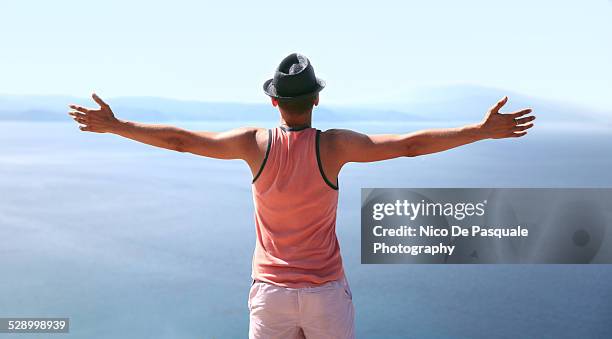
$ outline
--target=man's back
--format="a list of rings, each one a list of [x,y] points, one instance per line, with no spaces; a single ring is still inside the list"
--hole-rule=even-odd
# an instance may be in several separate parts
[[[297,288],[321,284],[339,279],[344,275],[338,242],[335,233],[336,212],[338,199],[337,187],[327,180],[321,168],[318,147],[319,130],[309,127],[294,129],[278,127],[268,131],[269,139],[265,157],[253,181],[253,198],[255,206],[256,246],[253,261],[253,279],[271,283],[281,286]]]

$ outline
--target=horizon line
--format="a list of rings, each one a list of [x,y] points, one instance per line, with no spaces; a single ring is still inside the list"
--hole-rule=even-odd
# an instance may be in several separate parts
[[[421,90],[436,90],[454,88],[465,88],[480,89],[490,91],[497,91],[505,93],[511,100],[513,96],[520,96],[526,98],[551,102],[558,104],[565,104],[573,106],[575,108],[587,108],[596,111],[606,113],[612,113],[612,107],[599,107],[583,102],[574,101],[565,99],[554,98],[547,96],[536,96],[522,92],[498,87],[480,85],[468,83],[453,83],[455,84],[415,86],[404,90],[408,93]],[[148,95],[123,95],[102,97],[106,100],[127,99],[159,99],[187,103],[205,103],[226,104],[249,105],[270,105],[270,98],[262,94],[262,99],[257,101],[253,100],[222,100],[216,99],[194,98]],[[370,106],[375,105],[398,104],[408,104],[418,102],[429,102],[432,100],[413,100],[399,97],[392,99],[374,99],[367,101],[356,102],[350,103],[342,101],[324,101],[322,106],[355,108],[357,106]],[[79,96],[71,94],[53,93],[42,94],[30,93],[20,93],[0,92],[0,97],[5,97],[26,98],[30,97],[49,98],[67,98],[79,100],[90,100],[92,92],[102,96],[101,92],[93,90],[90,94],[85,96]]]

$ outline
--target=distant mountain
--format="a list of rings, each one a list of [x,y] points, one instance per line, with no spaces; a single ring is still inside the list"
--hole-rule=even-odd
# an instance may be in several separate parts
[[[382,107],[393,110],[412,113],[426,120],[464,120],[473,121],[481,118],[487,109],[503,97],[508,95],[509,99],[507,105],[501,110],[507,112],[527,108],[533,108],[540,121],[561,122],[581,122],[604,123],[610,126],[612,119],[612,106],[608,112],[568,103],[534,97],[506,90],[472,85],[455,85],[406,91],[401,95],[402,99],[390,99],[360,107],[360,109],[369,108],[373,109]]]
[[[540,119],[551,122],[581,122],[610,124],[612,112],[598,112],[594,110],[544,99],[539,99],[508,91],[483,87],[461,85],[407,91],[401,95],[402,99],[388,100],[379,103],[355,106],[331,106],[324,103],[315,109],[315,118],[321,121],[480,121],[487,109],[504,95],[508,95],[510,99],[505,111],[515,110],[525,107],[532,107]],[[117,115],[125,119],[160,122],[173,120],[194,121],[200,120],[235,121],[269,121],[278,119],[278,111],[265,101],[260,104],[188,101],[153,97],[119,97],[106,99]],[[75,103],[87,106],[94,106],[93,102],[89,99],[64,96],[26,96],[0,95],[0,120],[41,121],[58,121],[67,120],[68,103]]]
[[[144,121],[197,121],[201,120],[234,121],[269,121],[278,119],[278,111],[269,103],[256,104],[221,102],[210,102],[188,101],[154,97],[119,97],[106,99],[116,114],[125,119]],[[68,104],[74,103],[89,107],[95,107],[95,103],[87,99],[64,96],[18,96],[0,95],[0,120],[37,121],[56,121],[67,120]],[[392,110],[365,110],[356,112],[339,109],[330,109],[323,105],[316,108],[316,118],[325,121],[364,120],[382,119],[387,120],[414,120],[419,118],[410,114]]]

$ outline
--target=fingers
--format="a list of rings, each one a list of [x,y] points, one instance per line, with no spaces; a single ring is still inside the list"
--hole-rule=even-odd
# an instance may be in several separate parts
[[[103,111],[99,109],[90,109],[74,104],[68,105],[72,110],[67,113],[72,117],[72,119],[79,124],[79,129],[82,131],[101,133],[100,132],[99,128],[95,122],[99,120],[98,114]],[[92,95],[93,100],[102,108],[109,108],[109,106],[100,98],[94,93]]]
[[[81,106],[73,104],[72,104],[68,106],[70,107],[70,108],[79,112],[85,113],[89,113],[91,110]]]
[[[68,113],[73,119],[73,120],[79,124],[79,129],[82,131],[88,131],[93,132],[93,130],[91,126],[89,126],[89,118],[90,117],[85,114],[75,111],[71,111]]]
[[[92,93],[92,99],[101,107],[105,108],[109,107],[96,93]]]
[[[508,115],[515,119],[530,113],[532,112],[532,109],[530,108],[526,109],[525,109],[518,111],[506,114]]]
[[[92,132],[99,133],[101,132],[94,127],[85,123],[83,123],[79,122],[79,128],[81,131]]]
[[[69,105],[70,108],[79,112],[85,113],[89,113],[96,110],[89,109],[79,105],[73,104]],[[100,107],[105,108],[109,108],[109,105],[104,102],[97,94],[93,93],[92,94],[92,98]]]
[[[491,112],[496,113],[498,113],[501,108],[507,103],[508,99],[507,95],[506,97],[505,95],[501,100],[496,103],[491,109]]]
[[[508,137],[518,138],[516,137],[521,137],[527,135],[527,132],[525,131],[521,132],[518,132],[514,133]]]
[[[89,116],[85,113],[84,113],[77,111],[70,111],[67,113],[73,117],[86,117]]]
[[[524,131],[528,129],[533,127],[534,125],[532,122],[531,124],[521,125],[515,127],[514,130],[515,132]]]
[[[70,114],[75,121],[81,124],[87,124],[88,120],[89,122],[89,118],[87,115],[76,112],[69,112],[69,116]]]
[[[519,118],[515,118],[515,121],[516,125],[520,125],[525,124],[532,121],[536,119],[536,117],[534,116],[528,116],[530,117]]]

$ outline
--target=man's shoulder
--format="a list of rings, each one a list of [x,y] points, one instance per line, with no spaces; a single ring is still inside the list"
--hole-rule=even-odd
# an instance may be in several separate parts
[[[231,131],[233,131],[237,134],[244,135],[254,135],[260,132],[261,131],[265,131],[268,129],[259,127],[251,126],[244,126],[242,127],[235,128]]]
[[[267,139],[267,129],[265,128],[250,126],[242,126],[244,127],[233,128],[229,133],[246,141],[254,141],[261,138],[265,135]]]
[[[248,152],[255,151],[266,147],[268,142],[268,133],[266,128],[257,127],[251,126],[246,126],[242,127],[238,127],[230,130],[224,133],[223,138],[227,138],[233,140],[234,144]]]
[[[328,143],[333,144],[345,142],[350,142],[354,137],[358,135],[358,133],[354,131],[349,129],[333,128],[334,129],[329,129],[321,132],[321,136],[322,140],[326,140]]]
[[[359,133],[349,129],[333,128],[321,132],[320,148],[324,150],[329,154],[333,154],[334,158],[341,157],[343,153],[350,149],[351,144],[355,142],[357,137]]]

